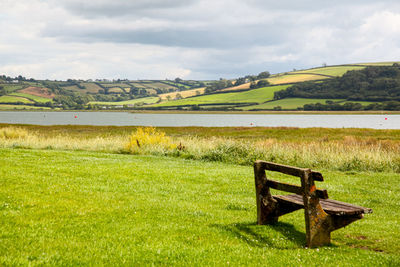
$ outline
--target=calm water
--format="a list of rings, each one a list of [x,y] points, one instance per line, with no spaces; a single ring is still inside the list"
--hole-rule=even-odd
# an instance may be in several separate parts
[[[200,126],[209,127],[214,126],[218,127],[227,126],[265,126],[274,127],[278,126],[297,127],[360,128],[389,129],[400,129],[400,115],[300,115],[284,114],[280,115],[276,114],[152,114],[117,112],[22,112],[4,111],[0,113],[0,123],[26,124],[49,125],[101,125],[124,126]]]

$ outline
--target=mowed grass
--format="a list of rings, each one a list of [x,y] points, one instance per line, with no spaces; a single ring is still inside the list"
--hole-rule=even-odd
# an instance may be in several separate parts
[[[92,101],[87,104],[98,105],[112,106],[119,105],[126,105],[130,104],[132,105],[140,103],[149,104],[155,103],[160,99],[157,97],[143,97],[145,98],[140,98],[124,101],[110,102]]]
[[[9,95],[23,97],[39,103],[53,102],[52,101],[52,99],[38,96],[34,95],[32,95],[24,93],[13,93]]]
[[[251,167],[150,156],[117,155],[89,152],[76,152],[11,149],[0,149],[0,214],[1,220],[0,265],[198,265],[202,266],[219,265],[315,266],[319,265],[330,266],[378,265],[395,266],[400,264],[400,230],[397,221],[400,214],[398,207],[400,200],[399,174],[389,173],[345,173],[324,171],[325,181],[318,186],[328,189],[331,198],[373,208],[374,212],[363,219],[333,233],[331,246],[314,249],[304,249],[305,233],[303,210],[283,216],[276,226],[259,226],[255,224],[256,216],[253,172]]]
[[[242,92],[223,93],[207,95],[189,98],[173,101],[158,104],[153,106],[169,106],[192,105],[210,104],[229,103],[261,103],[273,99],[274,92],[282,90],[287,88],[287,85],[280,86],[273,86],[260,88]]]
[[[24,97],[15,96],[5,95],[4,96],[0,96],[0,103],[18,103],[33,104],[34,102]]]

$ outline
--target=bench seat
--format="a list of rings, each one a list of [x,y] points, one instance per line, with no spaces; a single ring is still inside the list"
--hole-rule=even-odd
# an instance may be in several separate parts
[[[347,203],[330,199],[320,199],[319,202],[323,210],[327,213],[331,215],[338,215],[336,216],[345,215],[352,215],[365,214],[372,213],[372,209],[367,208]],[[287,204],[296,206],[300,209],[304,208],[304,203],[302,195],[292,194],[290,195],[276,195],[272,196],[274,199],[283,204]]]

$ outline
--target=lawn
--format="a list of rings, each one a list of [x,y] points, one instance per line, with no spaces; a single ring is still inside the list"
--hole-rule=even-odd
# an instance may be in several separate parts
[[[282,90],[287,88],[287,85],[283,85],[281,86],[273,86],[260,88],[242,92],[223,93],[206,95],[202,96],[194,97],[173,101],[165,102],[153,106],[169,106],[192,105],[208,104],[231,103],[261,103],[273,99],[274,92]]]
[[[109,102],[93,101],[88,103],[88,104],[97,105],[113,106],[116,105],[126,105],[130,104],[132,105],[140,103],[150,104],[155,103],[160,99],[157,97],[145,97],[143,98],[139,98],[130,100],[115,102]]]
[[[349,172],[323,171],[326,182],[318,184],[329,190],[331,198],[372,208],[374,212],[363,219],[333,233],[331,246],[314,249],[305,249],[304,214],[300,211],[285,216],[274,226],[257,226],[256,219],[253,172],[251,167],[151,156],[136,156],[77,151],[73,152],[44,150],[0,149],[0,234],[0,265],[163,265],[208,266],[212,265],[317,266],[369,266],[378,265],[395,266],[400,264],[400,230],[398,225],[400,194],[399,173]]]

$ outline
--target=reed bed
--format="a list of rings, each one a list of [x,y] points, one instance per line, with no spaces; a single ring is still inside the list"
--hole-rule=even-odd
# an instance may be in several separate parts
[[[168,136],[162,131],[152,128],[137,128],[131,135],[125,134],[108,136],[100,135],[71,135],[65,134],[47,135],[42,132],[27,129],[23,127],[8,126],[0,129],[0,147],[7,148],[20,148],[95,151],[113,153],[124,153],[144,155],[162,155],[197,160],[222,162],[243,165],[251,165],[255,160],[260,159],[274,162],[302,167],[344,171],[351,171],[400,172],[400,140],[394,139],[381,139],[379,136],[375,137],[363,138],[355,136],[344,136],[339,138],[324,138],[314,141],[286,140],[282,139],[257,137],[245,140],[232,137],[199,137],[194,135]]]

